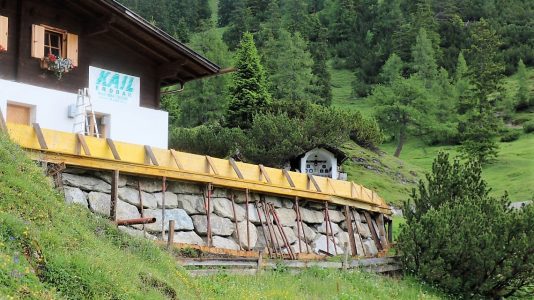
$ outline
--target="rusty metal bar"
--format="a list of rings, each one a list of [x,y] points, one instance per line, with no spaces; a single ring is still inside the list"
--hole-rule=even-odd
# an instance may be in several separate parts
[[[238,245],[241,250],[243,250],[243,247],[241,246],[239,230],[238,222],[236,214],[235,205],[235,195],[232,194],[231,197],[232,204],[232,208],[234,220],[235,228],[237,235],[237,239]],[[248,248],[248,245],[247,246]]]
[[[377,234],[373,225],[371,216],[370,215],[367,211],[364,211],[364,215],[366,219],[368,227],[369,227],[371,234],[372,238],[374,241],[378,250],[380,251],[383,250],[382,244],[381,244]]]
[[[298,219],[297,222],[300,222],[300,226],[302,230],[303,235],[305,244],[306,246],[306,252],[309,253],[310,253],[305,231],[303,228],[303,223],[300,210],[299,202],[299,198],[297,196],[296,198],[296,206]]]
[[[257,200],[255,201],[256,207],[256,211],[258,215],[258,218],[262,227],[262,229],[266,243],[268,251],[269,257],[273,258],[272,254],[271,249],[269,246],[269,241],[265,228],[265,226],[262,220],[261,215],[259,208],[259,204]]]
[[[175,224],[175,220],[170,220],[169,223],[169,228],[167,242],[167,248],[170,249],[174,243],[174,238],[175,232],[174,234]]]
[[[149,218],[140,218],[124,220],[117,220],[115,223],[118,225],[129,225],[148,224],[154,223],[156,222],[156,218],[152,217],[147,217]]]
[[[351,211],[353,218],[355,222],[354,227],[355,230],[354,230],[356,234],[360,235],[360,233],[358,227],[356,223],[356,219],[354,210],[353,209],[349,210]],[[362,247],[363,252],[363,256],[366,256],[366,253],[365,248],[362,240],[360,236],[359,239],[359,240]],[[357,211],[355,212],[359,214],[359,212]]]
[[[295,254],[294,254],[286,234],[285,233],[282,226],[277,214],[276,209],[275,209],[273,204],[271,203],[269,204],[271,213],[273,217],[276,222],[276,224],[286,248],[291,259],[295,260],[296,258]]]
[[[347,226],[347,230],[349,235],[349,240],[351,248],[352,255],[355,256],[357,255],[357,249],[355,241],[354,233],[353,228],[352,217],[349,210],[349,206],[345,206],[344,208],[345,220]]]
[[[210,222],[211,201],[211,197],[212,187],[211,183],[207,183],[207,193],[205,205],[207,221],[207,241],[208,247],[211,247],[212,243],[211,220]]]
[[[139,202],[141,218],[144,218],[144,207],[143,202],[142,191],[140,185],[140,181],[138,178],[137,183],[137,185],[139,198]],[[146,233],[146,231],[145,224],[142,225],[144,236]]]
[[[165,198],[166,188],[166,177],[162,177],[162,239],[164,239],[165,235],[164,224],[165,226],[165,222],[166,204]]]
[[[295,204],[294,208],[296,215],[296,216],[297,236],[299,249],[299,253],[302,253],[301,237],[300,235],[302,227],[302,224],[300,224],[299,219],[298,204],[298,197],[295,197]]]
[[[332,226],[329,215],[328,206],[328,202],[325,202],[325,213],[326,223],[325,225],[330,228],[330,232],[333,244],[334,244],[334,250],[336,255],[338,255],[337,246],[335,242],[335,239],[333,231]],[[328,240],[328,234],[327,236],[327,242]],[[328,241],[327,244],[328,246]]]
[[[269,229],[271,237],[271,239],[273,242],[273,249],[274,249],[277,256],[282,255],[280,244],[274,230],[274,225],[273,223],[266,207],[266,203],[264,198],[262,196],[262,209],[267,222],[267,225]]]
[[[247,188],[245,191],[245,196],[246,214],[246,225],[247,243],[247,247],[250,251],[250,240],[249,217],[249,191]]]
[[[117,218],[117,213],[116,215],[117,210],[118,194],[118,192],[119,170],[114,170],[112,171],[111,186],[111,197],[110,212],[110,216],[111,220],[115,221]]]

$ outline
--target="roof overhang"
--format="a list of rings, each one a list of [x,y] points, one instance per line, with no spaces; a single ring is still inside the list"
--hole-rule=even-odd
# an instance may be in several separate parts
[[[132,45],[136,50],[149,56],[155,63],[157,67],[157,74],[161,82],[162,87],[178,84],[184,84],[189,81],[205,77],[216,75],[220,72],[220,67],[177,40],[167,33],[151,24],[136,13],[114,0],[62,0],[62,5],[85,16],[89,19],[95,20],[86,26],[82,35],[89,36],[101,34],[109,34],[118,40]]]

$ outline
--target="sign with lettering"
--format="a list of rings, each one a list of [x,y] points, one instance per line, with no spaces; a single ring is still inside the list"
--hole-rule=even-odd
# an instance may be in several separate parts
[[[108,101],[125,104],[139,106],[140,100],[140,78],[108,70],[98,68],[90,66],[89,69],[89,94],[92,100]]]

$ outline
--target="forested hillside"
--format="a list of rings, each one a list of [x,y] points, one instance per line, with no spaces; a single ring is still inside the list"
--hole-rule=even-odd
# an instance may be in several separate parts
[[[534,179],[526,156],[532,150],[530,132],[534,131],[534,80],[530,69],[534,64],[534,1],[510,0],[289,0],[150,1],[121,0],[125,4],[223,67],[235,66],[241,70],[233,74],[187,84],[183,93],[167,96],[163,105],[171,114],[171,146],[187,151],[222,157],[228,156],[273,166],[281,166],[295,155],[321,144],[352,149],[354,144],[377,152],[380,147],[408,162],[404,170],[428,171],[436,149],[444,149],[468,159],[477,159],[484,163],[490,181],[495,183],[499,192],[510,186],[513,200],[526,200],[534,190],[521,188],[523,182]],[[351,180],[357,175],[357,155],[345,165]],[[411,189],[409,184],[402,191]]]

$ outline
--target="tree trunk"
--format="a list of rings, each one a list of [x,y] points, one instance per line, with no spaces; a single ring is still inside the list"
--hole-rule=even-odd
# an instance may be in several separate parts
[[[397,147],[394,154],[395,157],[399,157],[402,150],[403,146],[405,142],[406,137],[405,128],[401,127],[399,131],[398,142]]]

